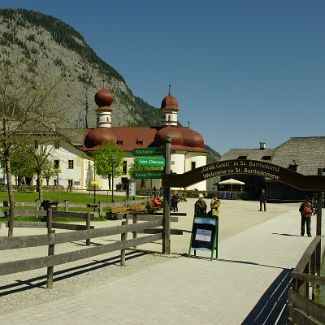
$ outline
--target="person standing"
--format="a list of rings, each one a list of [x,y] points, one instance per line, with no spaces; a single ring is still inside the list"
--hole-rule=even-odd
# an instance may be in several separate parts
[[[218,218],[219,216],[219,208],[221,204],[220,200],[218,198],[217,194],[213,194],[210,204],[211,214],[212,216]]]
[[[264,209],[264,212],[266,212],[266,193],[264,188],[262,188],[260,192],[259,201],[260,199],[260,207],[259,211],[262,211],[262,205]]]
[[[171,207],[174,212],[178,212],[178,204],[179,198],[178,193],[176,193],[172,195],[171,202]]]
[[[207,211],[207,205],[203,198],[203,195],[201,194],[199,194],[199,198],[196,202],[194,206],[194,216],[202,216],[206,215]]]
[[[302,202],[299,208],[299,210],[301,214],[301,236],[304,236],[305,232],[305,228],[306,228],[308,237],[311,237],[311,217],[313,210],[312,204],[310,203],[309,198],[306,197],[304,202]]]

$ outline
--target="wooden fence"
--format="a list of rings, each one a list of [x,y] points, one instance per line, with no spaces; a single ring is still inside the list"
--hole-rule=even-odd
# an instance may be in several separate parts
[[[132,200],[110,203],[99,202],[95,203],[88,204],[69,202],[71,201],[66,200],[63,202],[59,202],[58,208],[63,208],[65,212],[69,212],[71,208],[82,208],[80,209],[89,208],[93,208],[98,214],[98,216],[105,216],[107,211],[113,207],[123,206],[124,207],[131,207],[136,204],[145,207],[148,201],[149,200],[145,198],[140,200]],[[41,201],[37,200],[32,202],[16,202],[15,207],[35,207],[35,210],[41,210]],[[4,207],[9,209],[8,201],[0,201],[0,206]],[[17,212],[22,216],[20,208]],[[0,211],[0,216],[4,215]]]
[[[321,248],[321,236],[316,236],[305,252],[298,264],[292,273],[292,286],[288,292],[288,324],[304,324],[308,325],[325,324],[325,306],[318,304],[314,301],[315,297],[315,290],[321,285],[325,285],[325,277],[320,277],[320,265],[317,256],[319,256]]]
[[[55,233],[54,227],[68,229],[68,225],[64,225],[53,222],[53,216],[66,216],[66,213],[60,212],[55,212],[49,209],[48,218],[46,225],[48,233],[43,235],[8,237],[0,237],[0,250],[18,249],[22,248],[42,246],[48,246],[48,256],[19,260],[8,262],[0,263],[0,275],[4,275],[9,274],[42,268],[47,268],[47,288],[52,288],[53,284],[53,270],[54,266],[116,251],[121,251],[121,265],[125,265],[125,249],[132,248],[142,244],[148,243],[162,239],[162,230],[158,233],[148,236],[137,237],[138,233],[145,232],[145,230],[159,227],[163,225],[162,216],[156,215],[131,215],[127,213],[123,216],[123,220],[122,225],[95,229],[91,229],[89,224],[86,225],[87,229],[70,232],[60,233]],[[56,245],[73,241],[84,240],[89,244],[91,239],[115,235],[121,234],[121,241],[83,249],[71,252],[56,254],[54,253]],[[128,240],[126,234],[132,232],[133,238]],[[134,224],[128,224],[128,219],[133,219]],[[178,221],[175,217],[170,221]],[[144,221],[139,223],[136,221]]]

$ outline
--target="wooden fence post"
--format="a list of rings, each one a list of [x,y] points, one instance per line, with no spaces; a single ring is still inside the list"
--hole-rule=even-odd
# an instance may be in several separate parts
[[[48,289],[52,289],[53,287],[53,278],[54,268],[53,266],[49,266],[48,268],[47,266],[47,281],[46,288]],[[50,207],[47,212],[47,223],[48,235],[50,236],[53,234],[55,234],[55,230],[52,230],[52,210]],[[49,244],[48,251],[48,256],[50,256],[54,255],[55,245],[56,244]]]
[[[125,249],[122,249],[121,252],[121,266],[125,266],[126,265],[125,262]],[[121,233],[121,242],[126,241],[127,239],[127,233]],[[128,223],[128,214],[127,213],[122,217],[124,217],[125,215],[126,219],[125,221],[122,221],[122,225],[127,225]]]
[[[64,200],[65,206],[64,211],[67,212],[69,211],[69,201],[68,200]]]
[[[89,230],[90,230],[90,213],[87,213],[86,222],[86,229]],[[86,239],[86,245],[89,246],[90,246],[90,238]]]
[[[36,201],[35,199],[36,206],[36,210],[39,211],[41,206],[41,202],[38,198]]]
[[[104,215],[103,210],[103,203],[101,202],[99,202],[99,217],[103,216]]]
[[[133,224],[137,224],[138,219],[137,217],[137,213],[134,213],[132,216],[132,218]],[[136,232],[132,232],[133,236],[133,239],[136,239],[137,237],[137,232],[135,231]],[[135,250],[137,246],[134,246],[134,248]]]

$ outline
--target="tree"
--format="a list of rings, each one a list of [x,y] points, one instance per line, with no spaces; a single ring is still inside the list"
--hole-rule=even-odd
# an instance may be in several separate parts
[[[22,185],[23,179],[24,181],[27,177],[31,179],[34,175],[34,170],[33,166],[34,162],[34,159],[30,151],[25,147],[22,147],[18,150],[13,151],[11,158],[11,167],[12,175],[16,176],[18,179],[18,185]]]
[[[35,141],[35,144],[31,146],[32,145],[26,146],[32,155],[34,160],[33,163],[33,167],[34,171],[37,176],[37,187],[36,189],[39,194],[38,199],[42,201],[43,199],[42,182],[44,174],[48,177],[52,176],[55,174],[54,167],[51,170],[51,165],[53,165],[50,159],[51,153],[53,146],[49,145],[50,143],[51,137],[48,139],[42,137],[42,139],[38,139],[38,141]],[[42,143],[37,142],[42,140]],[[50,172],[50,176],[49,175]]]
[[[93,157],[94,159],[94,164],[96,173],[102,177],[108,179],[109,184],[109,188],[112,189],[112,185],[111,178],[118,176],[122,174],[122,162],[124,157],[123,152],[119,150],[117,145],[112,142],[103,142],[97,149]],[[114,175],[112,175],[112,171],[114,171]]]
[[[44,164],[42,170],[42,176],[46,179],[46,183],[48,187],[49,186],[49,182],[50,178],[54,176],[58,176],[60,172],[60,170],[54,167],[53,161],[49,159],[47,159]]]
[[[2,119],[0,127],[0,146],[4,162],[4,166],[7,182],[8,197],[10,205],[8,235],[10,238],[13,234],[13,226],[15,203],[12,181],[11,159],[14,152],[34,139],[36,135],[40,136],[45,133],[49,134],[52,128],[61,117],[60,108],[64,107],[56,104],[54,99],[58,100],[59,96],[55,96],[55,90],[57,85],[57,81],[53,82],[44,74],[37,73],[35,69],[30,73],[30,62],[26,63],[26,59],[20,56],[10,58],[8,53],[1,53],[0,64],[0,115]]]

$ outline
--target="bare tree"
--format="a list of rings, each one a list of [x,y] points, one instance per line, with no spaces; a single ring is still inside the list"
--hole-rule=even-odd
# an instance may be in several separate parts
[[[9,216],[9,228],[8,235],[10,238],[13,234],[13,226],[15,203],[10,162],[11,156],[14,150],[19,150],[20,146],[28,144],[35,139],[35,135],[41,136],[45,133],[55,135],[51,130],[61,116],[60,111],[54,103],[53,98],[59,98],[55,95],[55,91],[58,81],[53,82],[43,74],[35,72],[31,73],[28,65],[23,57],[10,58],[2,53],[0,61],[0,114],[2,123],[0,127],[0,150],[2,153],[7,183],[8,196],[10,205]]]

